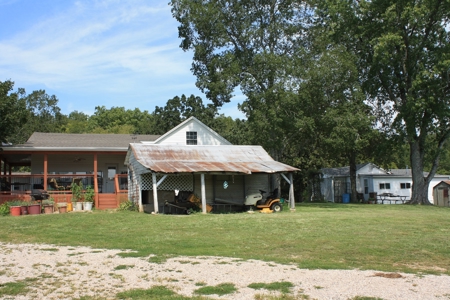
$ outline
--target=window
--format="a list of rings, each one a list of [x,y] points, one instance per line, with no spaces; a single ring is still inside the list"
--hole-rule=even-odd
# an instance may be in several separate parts
[[[380,190],[385,189],[390,189],[390,183],[381,183],[380,182],[379,187]]]
[[[367,194],[369,193],[368,179],[364,179],[364,193]]]
[[[410,189],[411,187],[411,183],[400,183],[400,188],[403,189]]]
[[[186,145],[197,145],[197,132],[192,131],[188,131],[187,133],[186,131]]]

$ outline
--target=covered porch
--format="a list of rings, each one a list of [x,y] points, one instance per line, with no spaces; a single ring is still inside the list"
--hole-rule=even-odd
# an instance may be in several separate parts
[[[9,201],[15,200],[30,201],[35,194],[43,190],[47,191],[56,203],[68,202],[72,200],[71,186],[76,183],[81,183],[84,191],[90,185],[95,191],[95,208],[100,209],[108,209],[117,208],[121,201],[128,200],[128,177],[125,171],[119,167],[123,164],[124,154],[119,152],[95,152],[43,151],[38,152],[22,151],[1,151],[0,156],[2,168],[0,172],[0,204]],[[27,171],[13,172],[13,168],[17,170],[19,168]]]

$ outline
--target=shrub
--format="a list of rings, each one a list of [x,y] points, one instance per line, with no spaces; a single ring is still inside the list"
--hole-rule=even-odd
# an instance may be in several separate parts
[[[0,214],[1,216],[5,216],[9,215],[10,211],[9,206],[10,205],[6,202],[0,205]]]
[[[119,211],[138,211],[138,206],[133,202],[129,200],[126,201],[121,203],[120,204],[118,210]]]

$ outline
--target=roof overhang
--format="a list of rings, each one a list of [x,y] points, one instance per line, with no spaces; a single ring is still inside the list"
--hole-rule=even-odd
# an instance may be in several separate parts
[[[130,164],[131,152],[135,160],[150,172],[166,174],[171,173],[228,173],[242,174],[265,173],[283,173],[300,171],[296,168],[273,160],[261,146],[237,146],[231,145],[209,146],[192,146],[170,145],[130,144],[125,164]]]

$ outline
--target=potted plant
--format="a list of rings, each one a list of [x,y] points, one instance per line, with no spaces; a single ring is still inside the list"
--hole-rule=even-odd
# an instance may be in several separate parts
[[[40,214],[41,212],[41,206],[39,202],[37,201],[33,201],[29,203],[28,209],[28,213],[29,215]]]
[[[49,199],[45,200],[42,201],[42,203],[43,209],[45,214],[52,214],[54,211],[54,200],[51,196]]]
[[[22,201],[21,204],[21,214],[23,215],[27,215],[28,213],[28,207],[30,203],[31,202],[26,201]]]
[[[68,210],[68,204],[66,203],[57,203],[57,208],[59,213],[66,213]]]
[[[21,204],[22,202],[18,200],[14,200],[9,202],[9,207],[11,216],[20,216],[21,214]]]
[[[93,203],[95,195],[94,188],[93,190],[92,186],[87,186],[86,191],[84,197],[85,202],[84,203],[84,210],[92,210]]]
[[[77,183],[79,184],[72,184],[71,188],[72,192],[72,202],[74,202],[77,204],[74,207],[74,211],[76,207],[76,211],[81,211],[83,208],[83,202],[81,202],[83,197],[82,193],[83,185],[82,187],[82,182]]]

